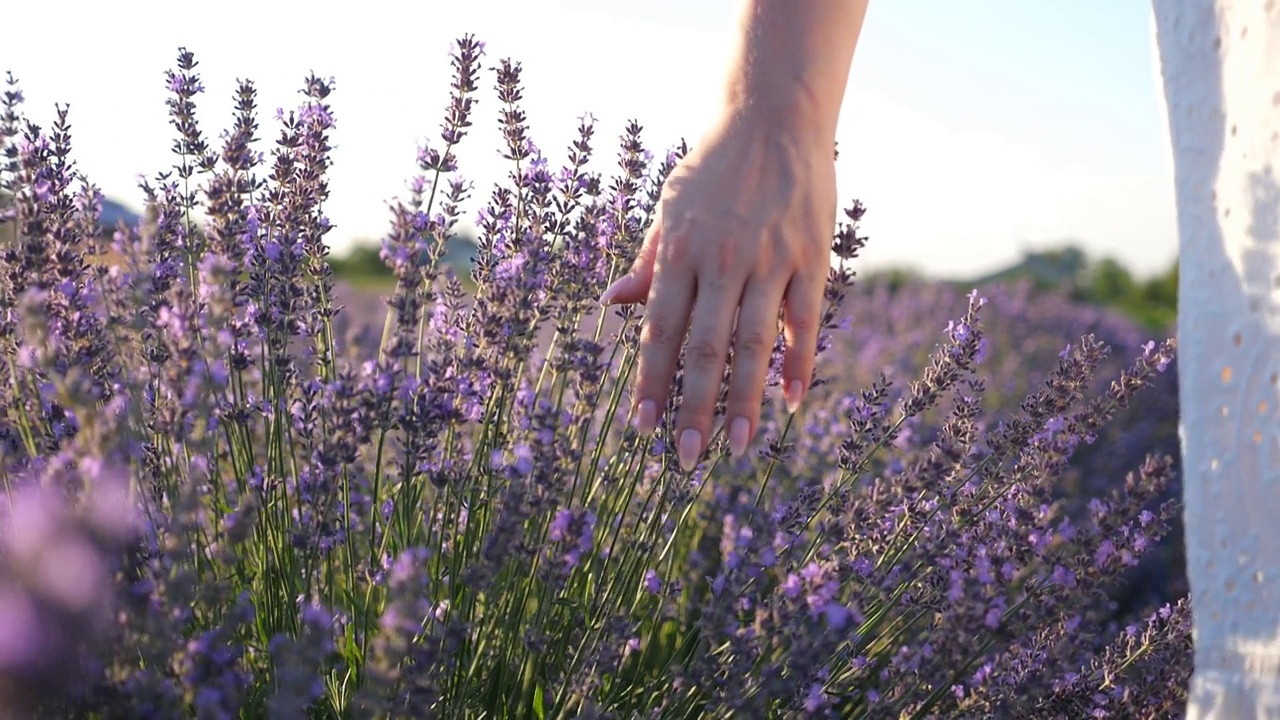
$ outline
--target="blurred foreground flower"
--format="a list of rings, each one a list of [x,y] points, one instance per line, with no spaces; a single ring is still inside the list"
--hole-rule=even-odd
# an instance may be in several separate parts
[[[119,468],[104,468],[99,462],[87,461],[77,471],[48,473],[48,477],[83,484],[84,490],[74,499],[61,487],[48,487],[30,479],[18,481],[7,493],[7,502],[0,510],[0,716],[20,717],[32,712],[34,701],[54,696],[74,700],[102,668],[94,666],[101,643],[109,639],[115,611],[114,587],[121,553],[140,537],[141,526],[129,494],[128,476]]]

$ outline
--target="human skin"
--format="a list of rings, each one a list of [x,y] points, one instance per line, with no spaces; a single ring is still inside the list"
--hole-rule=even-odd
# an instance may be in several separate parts
[[[731,346],[734,364],[724,412],[732,454],[742,455],[757,432],[765,382],[781,309],[786,347],[782,373],[785,402],[790,413],[797,409],[812,378],[824,286],[830,266],[830,244],[837,214],[834,157],[835,134],[851,63],[867,7],[867,0],[744,0],[737,45],[726,84],[723,112],[666,181],[655,217],[632,267],[600,296],[603,304],[646,303],[630,418],[642,434],[652,433],[667,402],[682,342],[688,335],[683,390],[674,426],[678,457],[685,471],[693,469],[711,437],[714,410]]]

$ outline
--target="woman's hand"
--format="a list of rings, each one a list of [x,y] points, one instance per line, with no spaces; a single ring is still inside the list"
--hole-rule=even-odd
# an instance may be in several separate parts
[[[665,185],[655,218],[632,269],[604,292],[601,303],[646,303],[631,420],[639,432],[651,433],[670,393],[682,341],[688,336],[683,391],[675,426],[678,455],[683,469],[691,470],[709,442],[715,406],[730,348],[735,352],[725,418],[732,454],[742,455],[757,430],[764,387],[777,332],[778,309],[783,308],[786,349],[782,375],[786,407],[794,413],[811,381],[823,294],[829,267],[836,208],[833,141],[828,133],[788,114],[747,110],[733,111],[673,170]]]

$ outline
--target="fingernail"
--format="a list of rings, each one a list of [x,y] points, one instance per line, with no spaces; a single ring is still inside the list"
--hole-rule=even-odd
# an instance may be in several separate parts
[[[678,456],[682,469],[686,472],[691,472],[696,465],[702,450],[702,440],[700,432],[690,427],[681,433],[678,443]]]
[[[750,427],[750,423],[747,418],[739,416],[732,421],[730,428],[729,437],[730,451],[732,456],[736,458],[742,456],[746,451],[749,440]]]
[[[788,386],[785,392],[785,402],[788,413],[793,414],[797,411],[803,396],[804,386],[800,380],[793,380]]]
[[[598,301],[603,306],[607,306],[611,304],[614,299],[621,291],[625,285],[630,279],[630,275],[624,275],[616,280],[603,292]]]
[[[654,401],[650,400],[644,400],[639,405],[633,423],[636,431],[642,435],[646,436],[652,433],[656,427],[657,421],[656,405]]]

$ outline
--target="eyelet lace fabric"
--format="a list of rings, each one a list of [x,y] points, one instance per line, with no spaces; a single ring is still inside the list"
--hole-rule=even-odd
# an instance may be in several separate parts
[[[1155,27],[1173,151],[1180,244],[1180,276],[1178,322],[1181,423],[1188,574],[1192,600],[1196,665],[1188,707],[1189,719],[1280,718],[1280,414],[1280,167],[1280,3],[1275,0],[1153,0]]]

